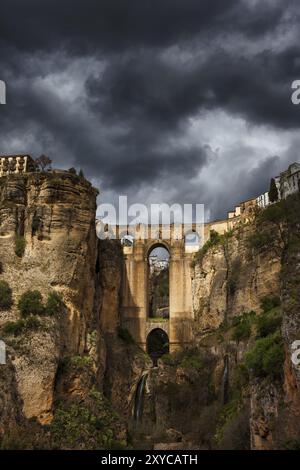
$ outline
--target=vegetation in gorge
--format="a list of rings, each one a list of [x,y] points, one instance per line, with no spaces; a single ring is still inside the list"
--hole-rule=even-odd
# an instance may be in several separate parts
[[[214,230],[210,230],[210,237],[203,246],[196,254],[194,260],[194,262],[201,262],[206,253],[212,248],[219,245],[226,245],[229,239],[233,236],[234,232],[233,230],[230,230],[224,233],[225,234],[220,234]]]
[[[5,323],[4,324],[1,329],[2,333],[5,335],[12,335],[17,336],[26,331],[32,330],[36,330],[40,328],[41,324],[40,320],[34,316],[29,316],[28,318],[24,319],[20,319],[16,321],[9,321]]]
[[[53,422],[50,427],[52,444],[52,448],[65,449],[75,448],[78,449],[119,449],[126,448],[126,437],[125,435],[123,441],[118,434],[121,433],[120,423],[120,419],[102,393],[93,388],[85,399],[83,403],[79,400],[75,399],[68,403],[58,403],[56,409]]]
[[[18,303],[18,307],[22,317],[25,317],[29,315],[50,315],[48,316],[56,315],[62,311],[64,305],[62,297],[58,292],[52,291],[48,294],[46,305],[44,306],[42,297],[41,293],[37,290],[29,290],[21,295]]]

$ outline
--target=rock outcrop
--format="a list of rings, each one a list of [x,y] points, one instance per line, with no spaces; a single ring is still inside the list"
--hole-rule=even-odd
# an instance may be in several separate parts
[[[41,317],[41,327],[35,330],[25,329],[21,335],[8,335],[6,339],[8,346],[8,353],[12,360],[18,392],[23,404],[22,408],[26,418],[37,417],[41,423],[49,423],[52,418],[55,381],[58,363],[64,356],[84,353],[86,349],[86,340],[94,312],[95,290],[95,268],[97,248],[95,229],[96,190],[86,181],[66,173],[47,173],[20,175],[11,175],[1,179],[0,194],[0,233],[1,279],[6,281],[12,290],[13,300],[12,308],[0,312],[0,324],[19,321],[18,301],[23,293],[29,290],[39,290],[45,302],[50,291],[55,291],[63,296],[64,310],[59,318]]]
[[[280,257],[271,250],[262,254],[252,255],[247,244],[248,237],[255,230],[254,226],[249,224],[241,227],[223,242],[211,248],[200,260],[196,260],[193,277],[193,305],[195,317],[195,333],[200,334],[218,328],[224,321],[252,310],[259,311],[261,298],[268,295],[278,295],[280,291],[280,272],[281,268]]]

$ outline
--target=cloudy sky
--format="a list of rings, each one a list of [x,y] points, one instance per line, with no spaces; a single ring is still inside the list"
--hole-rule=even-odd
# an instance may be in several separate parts
[[[52,158],[56,167],[68,168],[72,166],[83,169],[85,174],[101,191],[101,201],[115,202],[119,194],[129,196],[130,202],[151,203],[204,203],[208,218],[222,217],[238,202],[267,190],[270,177],[282,170],[291,162],[300,160],[300,107],[291,104],[291,82],[300,78],[300,2],[294,0],[0,0],[0,78],[7,84],[7,104],[0,107],[0,154],[29,153],[36,158],[43,152]]]

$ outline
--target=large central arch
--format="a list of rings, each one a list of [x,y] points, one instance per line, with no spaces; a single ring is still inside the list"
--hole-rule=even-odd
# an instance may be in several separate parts
[[[167,321],[169,318],[170,268],[169,270],[170,262],[170,255],[169,250],[166,246],[166,244],[160,243],[155,243],[148,250],[147,259],[148,261],[147,265],[148,271],[147,275],[148,281],[147,287],[148,305],[147,317],[149,320],[156,318],[156,322],[159,317],[163,320]]]

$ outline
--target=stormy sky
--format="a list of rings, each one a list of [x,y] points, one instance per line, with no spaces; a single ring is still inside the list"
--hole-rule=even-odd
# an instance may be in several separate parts
[[[300,107],[291,103],[291,83],[300,77],[300,2],[294,0],[0,0],[0,78],[7,84],[7,105],[0,105],[0,154],[30,153],[34,158],[43,153],[52,158],[56,167],[83,169],[85,174],[101,192],[100,201],[115,202],[119,194],[129,196],[130,202],[148,203],[204,203],[207,217],[211,219],[224,216],[237,202],[259,194],[268,188],[270,177],[277,174],[293,161],[300,161]]]

